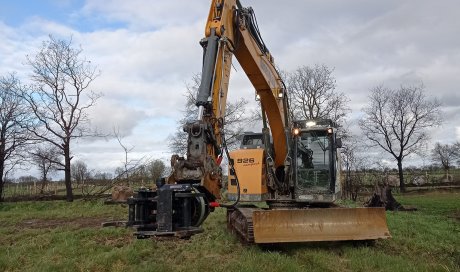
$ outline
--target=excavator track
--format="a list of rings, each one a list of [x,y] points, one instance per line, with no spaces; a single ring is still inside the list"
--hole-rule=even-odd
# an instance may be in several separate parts
[[[230,230],[232,234],[236,234],[244,244],[254,244],[254,229],[253,225],[252,216],[254,211],[260,210],[261,209],[251,205],[252,206],[239,207],[231,208],[227,209],[227,226],[229,230]]]

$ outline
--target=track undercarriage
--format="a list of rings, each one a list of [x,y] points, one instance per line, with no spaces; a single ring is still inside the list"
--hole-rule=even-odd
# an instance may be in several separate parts
[[[227,209],[227,227],[233,234],[237,235],[244,244],[250,244],[254,243],[254,231],[252,218],[253,212],[261,209],[252,205],[251,206],[247,205],[249,206],[231,208]]]

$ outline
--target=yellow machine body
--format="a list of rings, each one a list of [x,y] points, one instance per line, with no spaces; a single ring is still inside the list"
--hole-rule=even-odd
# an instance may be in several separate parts
[[[264,201],[268,196],[268,191],[266,181],[266,169],[265,164],[264,149],[258,148],[253,149],[241,149],[230,152],[230,156],[234,163],[234,167],[240,182],[240,201],[247,201],[251,202],[256,201]],[[229,173],[228,180],[228,192],[227,199],[235,200],[237,196],[237,182],[234,173]]]

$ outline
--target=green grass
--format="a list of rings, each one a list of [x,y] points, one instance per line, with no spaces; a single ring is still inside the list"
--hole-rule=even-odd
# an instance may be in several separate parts
[[[77,201],[70,203],[63,201],[39,201],[35,202],[26,202],[4,203],[0,203],[0,222],[15,223],[23,221],[27,219],[68,219],[86,217],[92,217],[125,218],[127,209],[120,206],[111,206],[105,205],[100,201]]]
[[[86,226],[77,226],[73,223],[86,218],[117,219],[126,217],[127,207],[112,205],[108,206],[96,201],[77,201],[69,203],[59,201],[47,202],[0,203],[0,271],[196,271],[200,270],[209,271],[460,271],[460,221],[449,217],[460,212],[460,193],[438,193],[421,196],[396,196],[402,204],[417,206],[418,212],[388,212],[387,217],[392,239],[379,241],[372,245],[358,244],[349,242],[288,244],[261,247],[241,245],[238,240],[226,230],[225,209],[219,209],[211,215],[204,224],[205,232],[195,236],[188,240],[159,240],[155,239],[137,240],[133,238],[131,230],[123,228],[102,228],[94,225]],[[60,224],[35,227],[25,224],[33,219],[41,222],[61,222]],[[66,220],[71,223],[62,224]]]

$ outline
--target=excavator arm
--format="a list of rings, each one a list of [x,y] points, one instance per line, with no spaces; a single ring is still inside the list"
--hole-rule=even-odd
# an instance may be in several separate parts
[[[243,8],[238,0],[212,0],[205,30],[205,37],[199,42],[203,48],[203,63],[199,88],[196,101],[197,110],[195,121],[185,124],[184,131],[188,133],[187,156],[173,155],[171,159],[172,173],[167,179],[161,179],[156,182],[157,189],[140,189],[137,196],[128,200],[129,208],[129,217],[127,225],[137,228],[136,235],[140,238],[155,235],[189,236],[201,231],[199,227],[210,212],[220,205],[216,200],[220,198],[220,190],[222,186],[222,171],[220,164],[223,154],[226,150],[224,130],[227,94],[233,55],[235,56],[254,87],[263,109],[264,130],[267,138],[272,137],[274,143],[273,150],[268,154],[276,154],[276,158],[268,156],[272,169],[284,169],[289,167],[289,149],[290,133],[287,97],[281,78],[275,67],[272,57],[260,36],[252,8]]]

